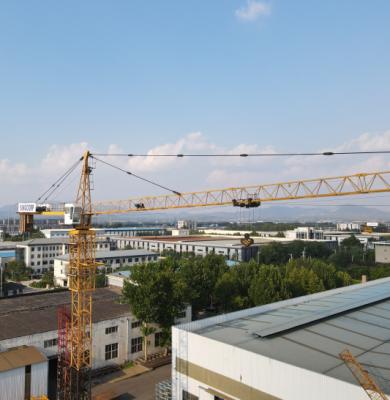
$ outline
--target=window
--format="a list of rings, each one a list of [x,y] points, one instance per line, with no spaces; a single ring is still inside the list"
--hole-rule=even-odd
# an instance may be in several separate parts
[[[179,314],[178,312],[177,318],[185,318],[186,316],[186,311],[185,310],[181,312]]]
[[[131,341],[131,353],[136,353],[142,351],[143,345],[142,347],[143,342],[143,338],[141,337],[136,337],[138,338],[133,338]]]
[[[155,335],[155,347],[161,347],[162,345],[162,341],[163,333],[161,332],[156,332]]]
[[[133,329],[137,328],[141,326],[141,321],[133,321],[131,324],[131,328]]]
[[[105,329],[105,333],[108,334],[114,333],[118,332],[118,326],[110,326],[112,327],[108,327]]]
[[[198,397],[184,390],[183,389],[182,395],[182,399],[185,400],[198,400]]]
[[[47,348],[56,346],[58,341],[57,342],[57,338],[55,338],[53,339],[45,340],[44,343],[44,348]]]
[[[114,343],[105,346],[105,360],[108,360],[113,359],[118,357],[118,343]]]

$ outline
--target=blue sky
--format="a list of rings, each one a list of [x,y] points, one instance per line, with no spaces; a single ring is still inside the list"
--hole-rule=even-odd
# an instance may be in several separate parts
[[[215,148],[227,150],[240,147],[259,150],[271,148],[277,151],[294,151],[346,147],[360,148],[390,146],[390,115],[388,111],[390,100],[390,2],[386,0],[300,1],[281,0],[145,1],[70,1],[62,2],[27,0],[0,2],[0,162],[1,182],[13,189],[0,203],[13,200],[14,196],[27,196],[34,185],[23,185],[36,179],[41,187],[58,170],[85,146],[104,152],[110,147],[132,153],[170,144],[172,149],[194,132],[202,132],[190,140],[193,144],[200,140],[208,143],[200,149]],[[231,172],[223,166],[210,165],[210,171],[204,171],[192,182],[199,188],[211,185],[223,186]],[[189,165],[181,178],[164,177],[159,168],[138,168],[150,176],[183,186],[192,178],[193,166]],[[235,185],[248,173],[252,184],[258,167],[239,164]],[[387,160],[361,160],[355,165],[388,167]],[[313,172],[340,174],[349,169],[348,165],[340,165],[345,170],[333,171],[328,165]],[[259,179],[276,179],[279,172],[275,170],[267,175],[259,175]],[[219,180],[211,178],[222,171]],[[305,164],[296,174],[309,168]],[[114,190],[113,196],[125,194]],[[178,147],[190,151],[195,147]]]

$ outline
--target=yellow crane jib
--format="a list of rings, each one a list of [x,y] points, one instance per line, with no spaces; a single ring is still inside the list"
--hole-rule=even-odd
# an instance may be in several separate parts
[[[352,354],[348,349],[347,349],[342,352],[339,355],[346,365],[350,370],[354,377],[366,393],[371,400],[388,400],[388,398],[367,370],[365,370],[356,358]]]

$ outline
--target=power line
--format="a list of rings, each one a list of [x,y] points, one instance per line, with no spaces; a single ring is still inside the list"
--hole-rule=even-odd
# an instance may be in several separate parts
[[[91,157],[104,164],[127,174],[141,180],[168,191],[171,192],[176,195],[181,196],[181,193],[175,190],[169,188],[160,184],[140,176],[124,169],[120,167],[100,159],[94,156]]]
[[[174,157],[178,158],[191,157],[239,157],[243,158],[250,157],[283,157],[306,156],[323,156],[346,155],[356,155],[379,154],[390,154],[390,150],[380,150],[376,151],[354,151],[336,152],[332,151],[318,152],[307,152],[285,153],[223,153],[201,154],[187,154],[179,153],[175,154],[171,153],[165,154],[140,154],[118,153],[108,154],[110,153],[99,153],[93,154],[94,156],[115,157]]]

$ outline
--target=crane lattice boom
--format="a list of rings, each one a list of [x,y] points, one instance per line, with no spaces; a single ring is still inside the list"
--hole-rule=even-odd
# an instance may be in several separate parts
[[[388,398],[375,381],[370,375],[362,366],[349,350],[345,349],[340,355],[341,358],[345,363],[351,371],[355,378],[366,392],[368,396],[371,400],[388,400]]]

